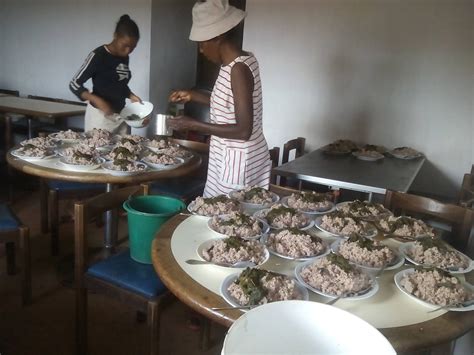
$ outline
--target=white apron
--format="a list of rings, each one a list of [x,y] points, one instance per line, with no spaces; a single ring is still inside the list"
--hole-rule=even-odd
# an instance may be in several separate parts
[[[119,115],[115,114],[110,116],[105,116],[103,112],[88,103],[85,114],[84,131],[86,132],[94,128],[107,130],[115,134],[123,134],[127,133],[127,126],[123,119]]]

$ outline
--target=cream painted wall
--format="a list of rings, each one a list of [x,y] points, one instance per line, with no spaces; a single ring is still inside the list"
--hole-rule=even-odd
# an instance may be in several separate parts
[[[474,59],[474,1],[417,0],[413,1],[391,0],[247,0],[248,15],[245,23],[244,48],[254,52],[260,63],[264,94],[264,131],[270,146],[282,146],[284,141],[299,136],[307,137],[307,148],[311,150],[339,138],[347,138],[391,147],[409,145],[424,152],[429,160],[414,183],[413,190],[455,197],[464,173],[470,170],[474,155],[473,131],[474,127],[473,101]]]
[[[133,73],[129,88],[144,99],[148,99],[149,93],[151,0],[83,0],[1,0],[2,9],[0,41],[1,45],[0,60],[1,65],[0,76],[0,87],[19,90],[22,97],[30,94],[71,99],[76,99],[68,87],[69,81],[79,68],[90,51],[102,44],[109,42],[112,38],[116,23],[121,15],[126,13],[137,22],[141,33],[141,40],[130,58],[130,66]],[[85,85],[91,88],[91,82]]]

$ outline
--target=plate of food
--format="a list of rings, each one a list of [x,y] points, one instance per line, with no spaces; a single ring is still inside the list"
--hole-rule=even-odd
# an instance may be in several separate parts
[[[336,206],[337,209],[355,218],[359,218],[368,221],[374,221],[384,217],[387,217],[393,215],[391,211],[385,208],[382,204],[365,201],[355,200],[353,201],[349,201],[338,203]]]
[[[99,168],[104,161],[101,157],[95,157],[89,156],[91,157],[86,158],[82,156],[74,155],[69,156],[64,156],[59,159],[57,166],[63,169],[71,171],[80,172],[86,172],[95,170]]]
[[[416,267],[403,270],[394,275],[394,280],[396,285],[401,292],[429,308],[434,309],[438,308],[442,306],[447,307],[449,311],[470,311],[474,310],[474,286],[462,281],[457,277],[445,271],[436,268],[428,267]]]
[[[83,143],[96,148],[101,147],[108,146],[112,144],[113,137],[112,133],[107,130],[94,128],[94,129],[88,131],[83,134],[86,138]]]
[[[389,217],[384,217],[379,220],[374,222],[374,225],[385,235],[401,241],[413,241],[419,237],[428,236],[432,238],[436,236],[434,228],[428,225],[422,220],[406,216],[387,216]]]
[[[329,155],[344,155],[349,154],[353,151],[358,149],[358,148],[357,144],[350,140],[345,139],[341,139],[333,142],[321,148],[322,152]]]
[[[384,245],[377,241],[359,236],[355,235],[345,240],[337,240],[331,244],[331,249],[334,253],[342,256],[350,262],[363,269],[372,272],[376,272],[382,269],[387,270],[397,269],[404,264],[405,259],[399,252]]]
[[[353,152],[352,153],[353,156],[360,160],[367,161],[376,161],[380,160],[384,158],[383,154],[373,150],[365,150],[361,149]]]
[[[312,235],[306,231],[293,228],[275,231],[262,237],[261,242],[265,244],[270,252],[271,253],[279,257],[286,259],[298,261],[303,261],[320,256],[325,255],[330,251],[327,245],[319,237]]]
[[[134,151],[133,147],[132,147],[125,145],[120,144],[115,146],[109,151],[107,152],[102,156],[107,160],[123,159],[128,160],[138,160],[139,156],[139,153]]]
[[[163,153],[156,153],[151,151],[143,157],[142,160],[145,163],[150,167],[154,169],[163,170],[167,170],[176,168],[184,163],[184,159],[176,157],[171,156]]]
[[[128,176],[138,174],[147,170],[147,164],[137,161],[130,160],[124,159],[114,159],[116,160],[104,162],[101,167],[111,175],[118,176]]]
[[[360,150],[367,151],[373,151],[383,154],[387,153],[387,148],[383,146],[371,144],[364,144],[360,149]]]
[[[354,234],[358,234],[367,238],[374,238],[377,234],[377,229],[370,223],[353,217],[341,211],[335,211],[322,216],[318,216],[315,220],[315,225],[316,227],[332,236],[346,238]]]
[[[308,291],[296,280],[292,277],[257,268],[247,268],[240,273],[230,275],[223,280],[221,287],[221,294],[228,304],[235,307],[244,306],[256,306],[267,303],[279,301],[292,300],[308,300]]]
[[[240,211],[240,206],[237,201],[232,199],[225,195],[218,195],[218,196],[206,198],[202,197],[198,197],[187,205],[187,210],[192,214],[201,216],[206,217],[210,217],[229,214],[235,211]]]
[[[332,195],[327,193],[318,193],[314,191],[302,192],[296,193],[292,193],[290,196],[286,196],[281,199],[281,203],[286,207],[289,207],[310,215],[318,215],[328,213],[334,211],[336,205],[332,201]]]
[[[164,154],[170,156],[182,159],[185,161],[189,161],[193,156],[192,152],[177,144],[175,145],[169,145],[165,148],[153,150],[157,153]],[[149,149],[152,150],[154,149]]]
[[[274,204],[270,208],[261,210],[254,213],[254,217],[264,220],[270,227],[274,229],[293,228],[304,230],[308,229],[312,227],[314,223],[307,215],[292,208],[286,207],[281,204]]]
[[[263,264],[269,259],[270,255],[266,247],[257,241],[253,240],[244,240],[239,237],[232,236],[224,238],[216,238],[208,240],[199,245],[197,252],[200,257],[204,260],[219,266],[228,267],[236,267],[241,268],[259,266]]]
[[[403,243],[399,248],[400,252],[404,255],[407,260],[416,265],[431,266],[447,271],[453,274],[460,273],[467,273],[474,269],[474,261],[469,258],[469,257],[458,251],[440,239],[438,239],[427,237],[422,237],[413,242]]]
[[[11,151],[11,155],[17,158],[19,158],[29,162],[40,161],[52,158],[56,156],[56,153],[52,149],[48,148],[43,148],[37,147],[33,145],[28,144],[21,147]]]
[[[240,202],[243,208],[252,210],[259,209],[268,208],[273,204],[279,201],[280,197],[276,194],[263,188],[254,186],[243,189],[230,191],[229,196],[235,199]]]
[[[389,154],[396,158],[406,160],[415,159],[425,156],[420,152],[412,148],[408,147],[397,147],[390,151],[389,150]]]
[[[214,216],[208,221],[208,227],[215,232],[227,236],[235,236],[244,239],[258,239],[269,232],[269,226],[263,221],[241,212],[234,212],[226,215]]]
[[[145,147],[152,151],[157,152],[170,146],[170,144],[167,138],[168,137],[164,137],[156,136],[154,138],[148,141],[142,143],[144,147]]]
[[[84,134],[79,132],[71,131],[73,130],[69,129],[65,131],[56,132],[50,134],[47,136],[53,140],[61,142],[61,143],[70,144],[76,143],[85,138]]]
[[[24,147],[25,146],[31,147],[32,146],[43,149],[52,149],[56,147],[57,143],[53,140],[48,137],[37,137],[29,139],[20,142],[20,145]]]
[[[373,276],[352,264],[346,259],[339,255],[331,253],[302,263],[296,266],[295,273],[297,280],[310,290],[323,296],[333,298],[340,297],[346,300],[356,300],[365,299],[370,297],[377,293],[379,286],[374,276]]]

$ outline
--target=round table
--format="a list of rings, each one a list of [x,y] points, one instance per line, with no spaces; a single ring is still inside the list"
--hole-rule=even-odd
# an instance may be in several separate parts
[[[10,152],[20,147],[18,145],[7,152],[7,161],[10,166],[24,173],[46,179],[70,181],[84,183],[101,183],[106,184],[106,192],[112,191],[117,184],[125,184],[132,185],[161,179],[179,177],[189,174],[199,168],[202,162],[201,156],[195,153],[192,158],[176,168],[167,170],[156,170],[152,169],[132,175],[124,176],[117,176],[111,175],[101,168],[88,172],[79,172],[61,169],[57,164],[59,158],[53,158],[41,160],[29,161],[13,156]],[[104,242],[106,248],[114,248],[117,237],[117,220],[115,211],[108,211],[106,214],[105,233]]]
[[[173,255],[171,246],[173,234],[178,226],[190,216],[177,215],[164,224],[154,239],[152,247],[152,258],[154,267],[160,278],[171,292],[184,303],[199,313],[220,324],[228,327],[243,313],[239,310],[214,311],[210,308],[229,306],[223,298],[197,282],[182,269]],[[398,353],[424,349],[453,340],[463,335],[474,327],[474,318],[472,312],[449,312],[428,321],[410,325],[388,328],[378,328],[384,334]]]

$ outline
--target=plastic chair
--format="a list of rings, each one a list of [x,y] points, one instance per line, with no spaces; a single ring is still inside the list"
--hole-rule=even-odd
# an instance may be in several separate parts
[[[147,194],[159,194],[174,197],[182,200],[187,203],[190,202],[203,193],[207,177],[207,170],[209,150],[209,144],[205,143],[188,140],[178,139],[170,139],[170,142],[183,146],[198,154],[200,154],[202,158],[202,162],[201,166],[197,171],[190,175],[176,178],[160,180],[143,185]]]
[[[22,247],[23,252],[22,293],[22,301],[23,305],[30,304],[32,295],[31,284],[31,272],[30,247],[29,228],[21,224],[15,215],[7,205],[2,203],[0,206],[0,243],[5,243],[7,267],[7,275],[13,275],[16,273],[15,250],[15,244],[19,242]]]
[[[462,251],[466,250],[474,220],[474,211],[466,208],[451,204],[446,204],[430,198],[410,194],[391,191],[387,191],[385,197],[384,206],[397,214],[413,214],[416,216],[426,216],[450,225],[451,226],[450,241],[455,247]]]
[[[104,193],[86,201],[75,203],[75,269],[76,291],[76,346],[77,354],[83,355],[87,353],[87,290],[91,289],[128,304],[136,310],[146,314],[149,332],[149,349],[148,354],[158,354],[159,324],[162,307],[172,300],[171,295],[158,277],[152,265],[138,263],[131,259],[128,249],[118,253],[96,263],[90,263],[87,254],[87,225],[97,216],[102,215],[105,211],[119,207],[133,194],[143,194],[143,189],[137,186],[132,186]]]

